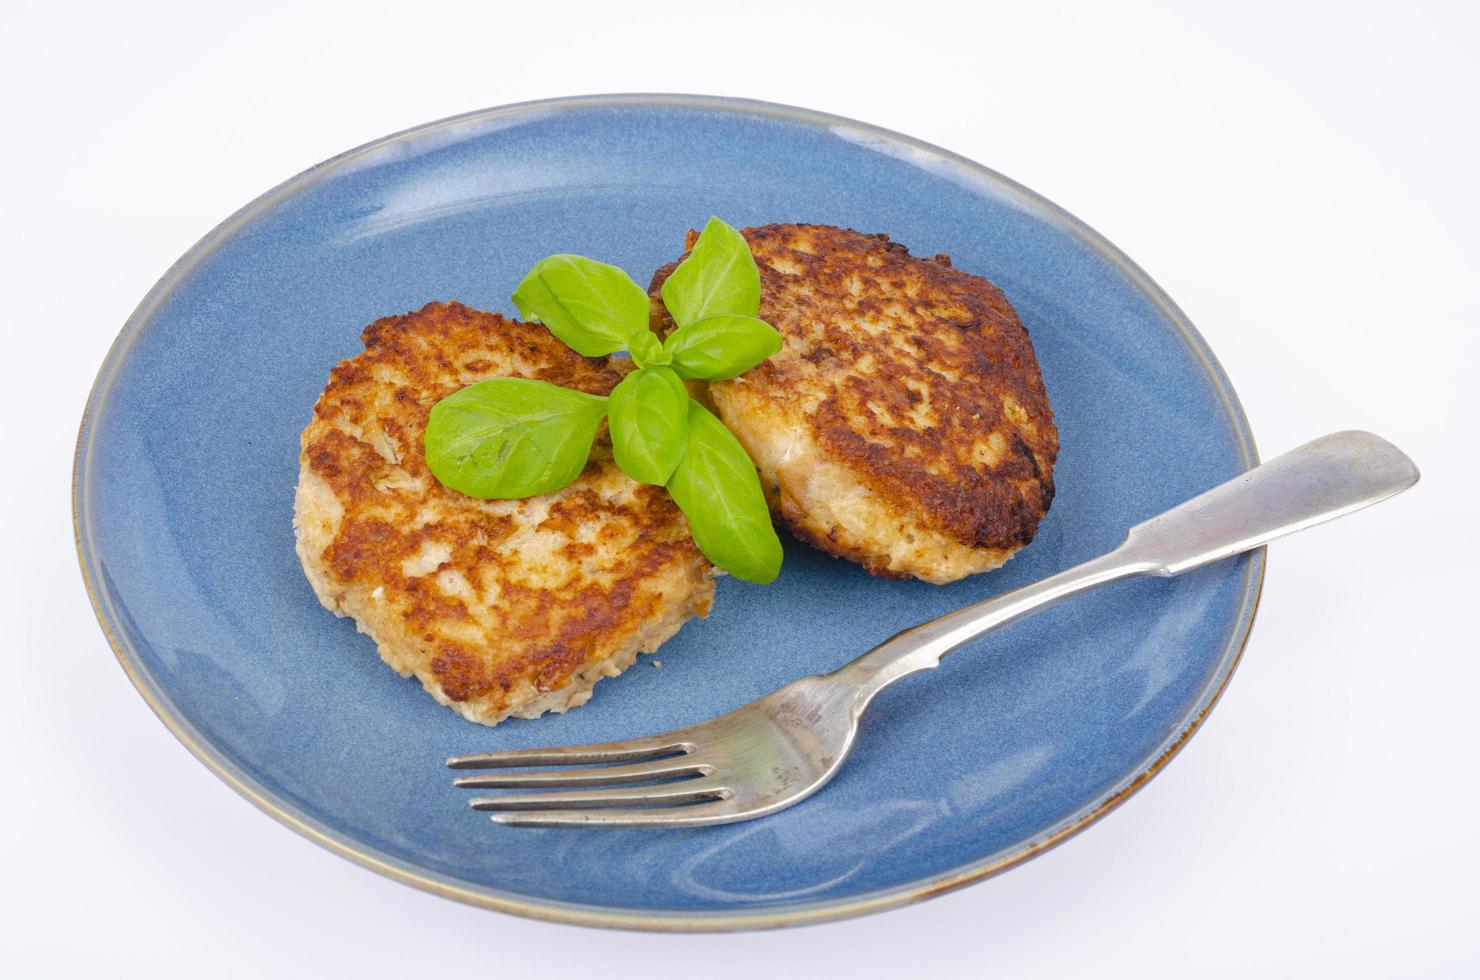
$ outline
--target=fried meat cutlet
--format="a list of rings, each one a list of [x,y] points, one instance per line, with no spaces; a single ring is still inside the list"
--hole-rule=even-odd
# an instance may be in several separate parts
[[[712,568],[693,544],[684,517],[662,488],[640,485],[623,474],[611,459],[604,429],[590,463],[575,482],[557,493],[520,500],[478,500],[441,485],[425,465],[423,436],[431,406],[455,390],[485,378],[517,375],[606,395],[623,375],[614,363],[579,356],[543,328],[455,304],[432,303],[417,312],[375,321],[363,333],[365,352],[336,366],[303,435],[294,522],[299,557],[318,597],[329,610],[352,619],[375,641],[384,660],[403,675],[415,675],[435,699],[474,721],[492,725],[511,715],[527,718],[584,704],[600,677],[614,676],[673,635],[691,615],[707,615],[714,589]]]
[[[886,237],[826,226],[777,224],[742,230],[760,269],[762,292],[759,315],[778,329],[784,349],[739,378],[708,385],[708,398],[757,464],[773,512],[796,536],[834,554],[855,560],[874,574],[943,583],[997,567],[1031,540],[1053,497],[1057,434],[1029,335],[1001,291],[984,279],[955,269],[946,255],[919,259]],[[662,284],[678,262],[658,270],[651,284],[656,329],[665,334],[673,325],[658,301]]]

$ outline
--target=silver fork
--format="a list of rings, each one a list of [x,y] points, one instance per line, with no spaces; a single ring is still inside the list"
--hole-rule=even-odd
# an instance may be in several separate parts
[[[446,761],[452,769],[562,768],[458,777],[453,782],[463,788],[537,790],[472,799],[472,808],[490,811],[496,822],[528,826],[681,827],[744,821],[777,812],[810,796],[834,777],[853,746],[864,709],[884,687],[910,674],[937,666],[943,656],[969,641],[1075,594],[1134,575],[1172,576],[1258,547],[1275,538],[1370,505],[1407,489],[1420,478],[1414,463],[1394,446],[1371,433],[1346,431],[1319,438],[1132,528],[1121,545],[1111,552],[1041,580],[902,632],[831,674],[802,678],[745,706],[698,725],[645,738],[561,748],[518,750],[454,757]]]

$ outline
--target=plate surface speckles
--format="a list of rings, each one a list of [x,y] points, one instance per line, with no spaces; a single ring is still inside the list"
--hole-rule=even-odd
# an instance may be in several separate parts
[[[1010,627],[883,695],[870,711],[856,753],[828,789],[793,809],[756,823],[676,832],[500,829],[467,808],[440,761],[453,753],[621,738],[695,723],[806,674],[830,670],[906,626],[1060,569],[1113,546],[1127,527],[1236,474],[1256,460],[1246,421],[1213,355],[1173,304],[1120,252],[1058,208],[981,166],[900,135],[808,111],[753,102],[678,96],[609,96],[492,109],[402,133],[333,159],[275,189],[219,226],[165,275],[128,323],[102,369],[82,424],[74,493],[83,570],[101,621],[127,672],[162,719],[205,763],[265,811],[339,853],[427,890],[505,911],[584,924],[660,929],[730,929],[806,923],[887,908],[973,881],[1037,853],[1091,822],[1151,776],[1202,720],[1230,676],[1252,623],[1264,561],[1263,551],[1173,579],[1123,582]],[[601,682],[590,705],[568,715],[483,729],[465,722],[381,664],[368,640],[318,606],[294,556],[290,523],[299,434],[333,364],[359,350],[358,333],[369,321],[441,298],[513,313],[507,294],[535,259],[562,250],[621,264],[643,283],[711,213],[738,225],[801,220],[886,232],[921,256],[942,252],[1003,288],[1031,333],[1060,428],[1058,495],[1036,541],[1001,570],[946,587],[880,580],[789,540],[782,578],[769,588],[722,580],[713,613],[619,678]]]

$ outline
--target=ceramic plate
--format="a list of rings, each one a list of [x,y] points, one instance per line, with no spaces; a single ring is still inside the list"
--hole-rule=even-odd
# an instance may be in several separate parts
[[[1076,599],[974,644],[937,669],[886,691],[870,710],[852,759],[825,791],[774,817],[730,826],[657,832],[507,829],[470,810],[441,761],[455,753],[630,737],[693,724],[808,674],[829,671],[904,627],[1059,570],[1114,546],[1130,525],[1239,473],[1257,458],[1245,418],[1210,350],[1170,300],[1124,255],[1066,212],[980,165],[898,134],[810,111],[728,99],[641,96],[583,98],[503,107],[424,126],[341,155],[289,181],[232,216],[183,257],[148,295],[107,357],[81,425],[74,506],[83,570],[101,621],[126,671],[158,715],[200,759],[246,797],[287,825],[365,866],[442,895],[505,911],[566,922],[660,929],[728,929],[805,923],[889,908],[991,875],[1050,847],[1106,813],[1159,769],[1197,727],[1229,679],[1251,626],[1264,564],[1262,551],[1175,578],[1125,582]],[[291,518],[300,432],[333,364],[360,351],[359,332],[370,320],[448,298],[512,314],[509,292],[534,261],[551,252],[579,252],[621,265],[640,281],[681,251],[684,232],[716,213],[737,226],[796,220],[885,232],[920,255],[949,252],[959,267],[997,282],[1020,313],[1035,344],[1062,438],[1054,504],[1034,543],[1001,570],[945,587],[882,580],[788,539],[782,577],[770,588],[722,579],[713,612],[617,679],[601,681],[590,704],[569,714],[482,728],[461,719],[380,663],[369,640],[319,606],[295,559]]]

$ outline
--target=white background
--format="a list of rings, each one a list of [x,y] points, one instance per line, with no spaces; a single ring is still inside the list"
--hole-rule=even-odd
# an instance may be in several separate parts
[[[1480,26],[1473,4],[1026,4],[951,10],[922,3],[497,3],[462,4],[4,4],[0,22],[4,136],[0,164],[7,560],[0,563],[8,667],[0,694],[4,805],[0,807],[0,973],[18,976],[773,976],[1475,976],[1480,969],[1476,762],[1476,425]],[[479,107],[543,97],[609,91],[681,91],[744,96],[817,108],[900,130],[972,157],[1038,190],[1096,227],[1146,268],[1197,322],[1236,384],[1266,457],[1328,430],[1358,426],[1381,432],[1416,457],[1425,480],[1404,498],[1272,547],[1262,607],[1244,663],[1222,703],[1182,756],[1137,797],[1082,836],[1007,875],[924,904],[846,923],[764,934],[666,937],[546,925],[463,907],[375,876],[301,839],[249,806],[193,759],[149,712],[113,659],[85,599],[71,541],[69,483],[75,430],[93,374],[130,310],[177,256],[241,203],[325,157],[397,129]]]

